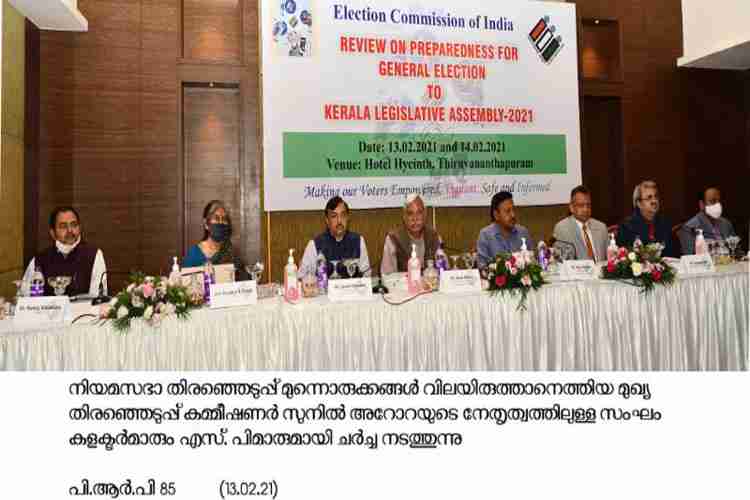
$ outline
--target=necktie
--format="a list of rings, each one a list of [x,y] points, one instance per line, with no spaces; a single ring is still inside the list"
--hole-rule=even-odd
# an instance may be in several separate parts
[[[582,228],[585,241],[587,249],[588,256],[590,260],[594,260],[595,262],[595,258],[592,244],[589,236],[588,233],[587,225],[583,224]]]
[[[649,222],[648,225],[648,237],[650,241],[655,241],[655,227],[654,223]]]

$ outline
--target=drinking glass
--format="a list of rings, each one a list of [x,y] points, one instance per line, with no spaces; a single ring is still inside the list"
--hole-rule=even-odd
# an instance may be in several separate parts
[[[730,250],[730,256],[733,261],[736,260],[736,254],[737,248],[741,239],[739,236],[729,236],[726,240],[728,246]]]
[[[68,276],[57,276],[48,278],[48,283],[54,290],[55,296],[61,296],[65,294],[66,288],[72,283],[72,278]]]
[[[337,267],[340,261],[336,260],[331,260],[331,265],[332,263],[333,269],[332,273],[329,278],[330,279],[339,279],[342,277],[338,274],[337,269]]]
[[[261,262],[256,262],[255,266],[246,266],[246,270],[251,279],[257,282],[261,280],[264,269],[264,264]]]
[[[348,259],[343,262],[343,263],[347,271],[349,279],[350,278],[354,278],[358,270],[358,261],[355,259]]]
[[[449,257],[453,260],[453,264],[452,269],[456,270],[457,268],[458,270],[458,260],[460,257],[460,255],[452,255]]]

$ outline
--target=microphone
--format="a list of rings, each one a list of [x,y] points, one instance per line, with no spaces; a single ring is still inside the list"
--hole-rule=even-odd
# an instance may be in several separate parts
[[[111,271],[105,270],[100,277],[99,288],[98,296],[92,299],[91,304],[94,305],[98,305],[109,302],[112,298],[104,293],[104,286],[103,282],[105,277],[109,274],[118,275],[125,275],[129,276],[131,274],[127,272]]]

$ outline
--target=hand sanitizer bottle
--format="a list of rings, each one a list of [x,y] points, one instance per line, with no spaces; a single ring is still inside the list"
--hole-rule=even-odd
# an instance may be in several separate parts
[[[703,255],[707,253],[707,248],[702,229],[696,229],[697,234],[695,240],[695,255]]]
[[[407,282],[408,292],[411,294],[418,294],[421,290],[421,263],[416,253],[416,245],[412,243],[412,249],[411,256],[407,265]]]
[[[285,267],[284,278],[284,295],[287,300],[291,302],[298,300],[299,296],[298,270],[293,257],[294,249],[290,249],[289,252],[288,262]]]
[[[607,248],[607,261],[614,261],[617,259],[618,249],[616,242],[614,233],[610,233],[610,239],[609,244]]]
[[[178,260],[176,256],[173,258],[173,262],[171,270],[168,281],[170,285],[175,286],[179,285],[181,283],[181,279],[180,268],[178,264]]]

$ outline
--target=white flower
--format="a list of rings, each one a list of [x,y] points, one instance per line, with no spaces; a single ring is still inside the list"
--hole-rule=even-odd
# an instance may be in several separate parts
[[[170,303],[167,303],[165,307],[165,315],[170,315],[175,313],[176,309],[174,305]]]
[[[117,318],[120,319],[124,318],[129,315],[128,314],[128,310],[126,306],[122,305],[123,306],[120,306],[117,312]]]
[[[128,293],[132,293],[135,288],[136,285],[133,283],[131,283],[126,289],[126,290]]]
[[[148,306],[144,312],[144,313],[143,317],[147,320],[151,318],[153,314],[153,308],[152,306]]]
[[[493,263],[490,263],[489,266],[488,266],[491,271],[496,271],[497,265],[494,261]]]
[[[634,262],[631,266],[631,267],[634,277],[639,277],[642,273],[642,267],[640,263]]]
[[[637,258],[636,254],[634,252],[630,252],[628,255],[629,260],[633,262],[635,262]]]
[[[109,306],[114,307],[117,303],[118,300],[116,296],[109,301]]]
[[[515,275],[514,276],[517,274],[518,270],[516,267],[511,267],[510,270],[511,275]]]
[[[151,318],[150,322],[153,327],[159,326],[160,323],[162,318],[160,314],[154,314]]]
[[[133,307],[138,308],[142,308],[144,305],[143,299],[140,295],[136,294],[133,294],[131,300]]]
[[[527,287],[530,287],[532,283],[531,279],[528,275],[524,275],[521,280],[522,284]]]

